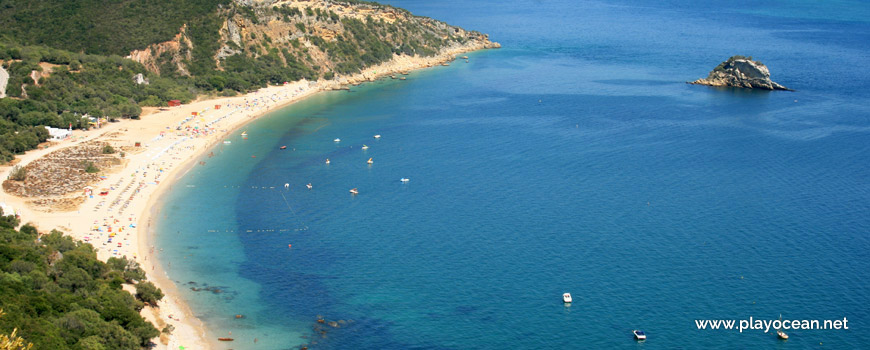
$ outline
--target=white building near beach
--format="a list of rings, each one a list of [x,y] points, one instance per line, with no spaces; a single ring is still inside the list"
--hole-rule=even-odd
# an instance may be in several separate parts
[[[2,209],[2,215],[5,216],[15,215],[15,213],[12,207],[4,202],[0,203],[0,209]]]
[[[71,136],[71,130],[66,129],[52,128],[54,127],[45,126],[45,128],[49,131],[49,135],[51,136],[49,140],[54,141],[59,141],[65,139],[70,136]]]

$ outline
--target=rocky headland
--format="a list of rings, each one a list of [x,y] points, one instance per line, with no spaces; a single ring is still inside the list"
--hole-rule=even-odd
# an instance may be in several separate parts
[[[728,87],[736,87],[753,89],[776,90],[781,90],[794,91],[771,80],[769,69],[759,61],[754,61],[751,56],[747,57],[736,55],[721,63],[709,73],[708,77],[689,82],[691,84]]]

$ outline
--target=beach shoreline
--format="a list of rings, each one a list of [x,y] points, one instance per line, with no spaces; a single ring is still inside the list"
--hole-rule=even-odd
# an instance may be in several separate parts
[[[165,292],[164,303],[169,303],[173,312],[171,320],[181,320],[173,324],[176,332],[180,332],[186,335],[175,339],[170,338],[168,349],[174,349],[181,345],[189,348],[192,342],[197,348],[208,349],[217,347],[217,339],[201,320],[197,318],[187,302],[180,298],[179,287],[170,277],[168,273],[158,261],[155,252],[148,247],[156,247],[156,219],[161,211],[166,197],[174,184],[197,166],[201,158],[220,144],[221,140],[227,136],[232,135],[242,128],[266,114],[283,108],[325,90],[319,89],[313,89],[282,103],[246,117],[231,125],[179,165],[168,174],[163,186],[159,186],[151,195],[145,210],[140,217],[140,223],[144,228],[137,238],[139,242],[138,249],[139,255],[151,257],[150,263],[142,268],[149,272],[148,279]],[[171,315],[166,312],[161,312],[165,318]],[[183,318],[175,317],[180,313]]]
[[[175,328],[170,335],[155,339],[156,349],[199,348],[216,348],[217,340],[180,295],[178,287],[157,262],[157,247],[154,243],[155,223],[165,201],[165,197],[174,183],[192,169],[227,136],[262,116],[321,92],[347,89],[352,85],[414,70],[442,65],[455,59],[456,55],[492,47],[486,42],[471,42],[464,45],[447,48],[440,55],[429,57],[394,56],[393,60],[366,69],[359,73],[326,81],[299,81],[279,86],[271,86],[241,96],[209,98],[144,116],[138,121],[125,121],[109,124],[106,128],[85,132],[75,140],[64,141],[45,149],[31,151],[22,156],[19,164],[25,165],[52,152],[90,141],[102,141],[127,146],[142,142],[145,146],[137,153],[128,155],[119,169],[113,168],[101,182],[93,187],[111,187],[111,195],[104,197],[88,196],[76,211],[62,212],[35,208],[28,204],[29,198],[16,197],[3,191],[0,202],[11,203],[21,218],[22,223],[32,223],[42,234],[57,229],[81,241],[93,244],[101,261],[113,256],[132,258],[142,266],[149,279],[166,294],[158,307],[146,307],[141,314],[161,330],[168,324]],[[0,167],[0,177],[6,178],[12,166]],[[206,123],[206,118],[211,119],[201,131],[199,122]],[[106,201],[112,197],[116,200],[107,206]],[[212,118],[224,113],[218,120]],[[116,194],[126,182],[126,187]]]

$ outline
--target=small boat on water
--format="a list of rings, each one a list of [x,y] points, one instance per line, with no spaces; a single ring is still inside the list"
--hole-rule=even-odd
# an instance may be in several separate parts
[[[369,147],[368,146],[364,144],[362,147],[362,150],[367,150]]]
[[[407,178],[402,178],[401,177],[400,182],[405,183],[409,182],[410,180]]]
[[[354,195],[357,195],[359,193],[357,188],[352,188],[354,189],[349,190],[350,193]]]
[[[341,141],[340,138],[336,138],[335,140],[334,138],[334,142],[340,142]]]
[[[373,158],[370,158],[367,162],[367,164],[373,164]]]
[[[373,138],[378,139],[382,137],[380,136],[382,135],[378,134],[373,136],[375,137]]]
[[[634,336],[635,339],[639,341],[646,340],[646,336],[644,332],[640,330],[633,330],[632,332]]]
[[[221,337],[217,339],[220,341],[234,341],[234,339],[233,338],[225,337]]]
[[[286,144],[285,146],[281,146],[280,149],[283,150],[287,148]]]
[[[243,137],[248,135],[246,131],[244,131],[241,133],[241,137],[242,135]]]
[[[400,77],[399,80],[406,80],[406,77]]]
[[[309,182],[306,186],[309,190],[313,188],[312,184],[310,183]]]
[[[571,294],[566,292],[567,293],[564,293],[562,297],[563,297],[563,302],[566,303],[572,303],[572,298]]]
[[[227,140],[222,142],[225,144],[231,144],[231,141]]]
[[[466,59],[467,61],[468,57],[469,56],[463,56],[460,58],[465,59]]]
[[[330,160],[327,158],[325,162],[326,164],[330,164]]]

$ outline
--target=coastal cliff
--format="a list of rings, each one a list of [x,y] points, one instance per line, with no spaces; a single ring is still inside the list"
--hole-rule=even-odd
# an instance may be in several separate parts
[[[771,80],[769,69],[759,61],[753,61],[751,57],[738,56],[731,56],[728,60],[719,64],[714,70],[710,72],[707,78],[699,79],[689,83],[692,84],[714,86],[721,86],[771,90],[782,90],[793,91]]]
[[[169,101],[188,103],[204,96],[236,96],[266,87],[297,81],[319,82],[317,86],[340,89],[387,75],[445,63],[461,53],[500,46],[482,33],[457,27],[392,6],[357,0],[203,0],[179,2],[170,0],[108,2],[88,0],[74,6],[59,6],[53,1],[9,0],[0,15],[0,22],[5,25],[0,45],[0,97],[1,111],[7,111],[8,127],[0,129],[0,162],[5,162],[47,140],[50,136],[44,127],[88,129],[93,127],[91,117],[113,121],[126,118],[138,118],[151,107],[166,107]]]
[[[366,68],[394,60],[399,56],[420,57],[433,57],[449,52],[461,52],[500,47],[498,43],[491,42],[486,34],[470,31],[429,18],[414,15],[406,10],[386,5],[357,1],[327,0],[284,1],[272,0],[236,0],[216,9],[206,23],[213,31],[209,40],[200,40],[186,26],[170,41],[152,44],[143,49],[132,51],[128,57],[142,64],[151,72],[162,75],[191,76],[213,75],[215,70],[226,79],[212,79],[216,89],[221,90],[220,80],[226,80],[235,90],[242,90],[237,77],[246,80],[251,71],[262,71],[271,84],[302,79],[315,80],[319,78],[330,80],[359,73]]]

